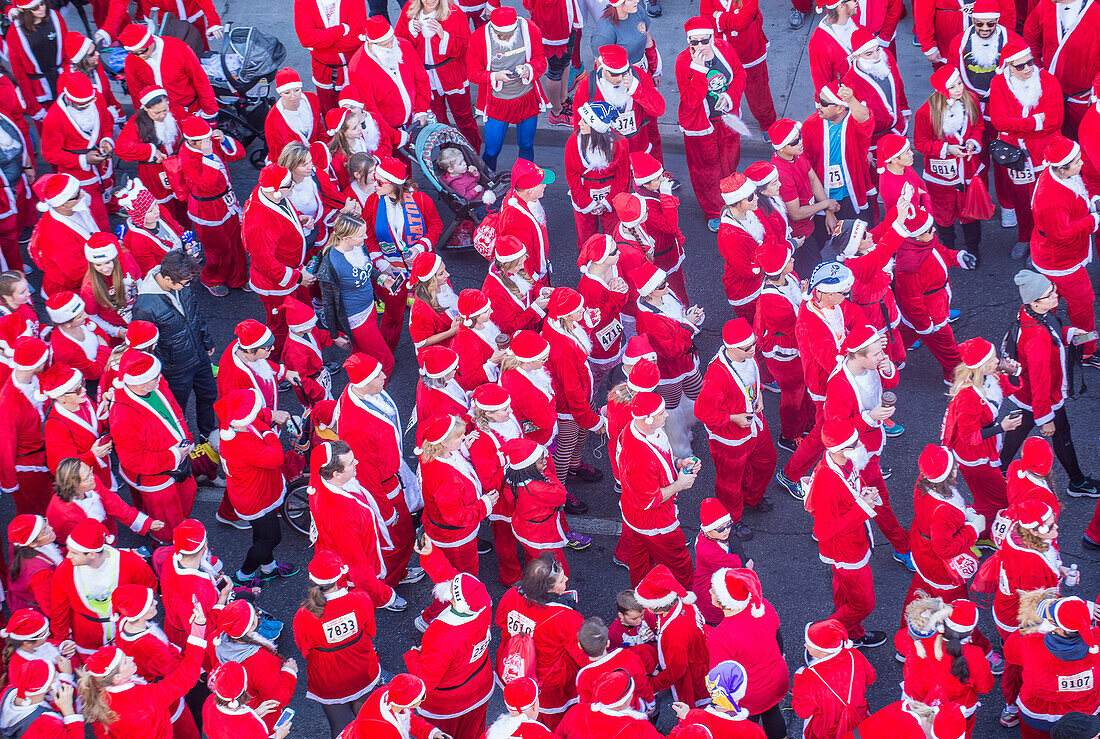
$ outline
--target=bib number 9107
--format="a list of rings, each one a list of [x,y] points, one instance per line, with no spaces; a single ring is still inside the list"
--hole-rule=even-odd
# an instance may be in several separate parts
[[[1058,676],[1058,692],[1087,692],[1092,690],[1094,685],[1093,676],[1093,671],[1090,669],[1071,675],[1066,675]]]

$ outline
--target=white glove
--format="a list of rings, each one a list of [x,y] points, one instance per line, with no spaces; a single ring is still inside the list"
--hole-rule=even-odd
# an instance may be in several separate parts
[[[672,195],[673,184],[672,180],[666,178],[661,181],[659,188],[659,192],[664,195]]]

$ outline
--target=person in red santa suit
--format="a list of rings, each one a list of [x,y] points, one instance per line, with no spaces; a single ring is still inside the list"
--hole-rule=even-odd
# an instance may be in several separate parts
[[[778,239],[784,241],[792,240],[796,248],[805,240],[794,236],[790,226],[790,218],[780,194],[779,172],[777,167],[769,161],[758,161],[746,166],[744,173],[757,189],[759,211],[758,216],[772,234]]]
[[[815,0],[817,12],[824,15],[821,21],[811,34],[808,42],[807,49],[812,81],[815,90],[819,90],[830,82],[841,80],[847,73],[850,67],[850,56],[853,50],[852,36],[859,26],[855,17],[859,11],[857,0]]]
[[[260,713],[245,702],[249,685],[248,674],[238,662],[228,662],[220,665],[211,672],[207,680],[210,693],[202,707],[203,731],[210,739],[285,739],[292,727],[292,719],[283,723],[271,734]]]
[[[91,467],[77,458],[68,458],[59,463],[55,477],[55,493],[47,507],[47,518],[58,539],[65,540],[77,524],[86,518],[93,518],[103,523],[113,538],[116,534],[120,523],[138,535],[145,536],[163,529],[163,522],[156,521],[128,504],[115,493],[104,486],[94,475]]]
[[[769,42],[763,31],[763,19],[758,0],[700,0],[700,15],[712,17],[721,39],[732,46],[746,73],[745,99],[761,130],[765,131],[776,121],[776,114],[771,94],[767,57]]]
[[[143,273],[132,255],[121,251],[121,244],[114,234],[99,231],[88,240],[84,250],[88,266],[79,294],[85,305],[85,310],[90,320],[106,334],[112,347],[117,346],[125,340],[126,330],[132,314],[132,309]]]
[[[499,365],[506,353],[497,337],[503,336],[490,317],[491,306],[485,294],[480,290],[466,289],[461,292],[458,299],[458,313],[462,320],[450,346],[458,356],[457,382],[466,392],[471,392],[483,384],[497,381],[500,371]]]
[[[586,305],[598,311],[598,318],[594,325],[586,326],[592,346],[588,361],[592,377],[592,385],[594,396],[598,394],[603,381],[620,362],[623,351],[623,326],[621,318],[629,293],[629,285],[620,275],[620,251],[612,236],[600,234],[595,234],[582,245],[578,260],[581,276],[577,289]]]
[[[456,379],[459,362],[458,354],[451,349],[440,345],[424,349],[419,358],[421,366],[419,372],[420,377],[416,390],[416,419],[426,421],[441,415],[453,415],[460,418],[470,429],[470,406],[469,393],[463,389]]]
[[[760,294],[763,281],[759,268],[755,264],[755,254],[762,244],[777,241],[776,237],[767,229],[757,213],[759,200],[755,184],[741,173],[735,173],[721,181],[721,196],[724,202],[718,234],[719,252],[724,260],[723,280],[727,299],[736,314],[751,323],[755,321],[756,301]]]
[[[804,645],[809,658],[806,666],[796,669],[792,683],[791,706],[798,717],[803,719],[803,734],[806,739],[834,739],[847,734],[870,714],[865,691],[876,681],[876,670],[849,640],[846,628],[834,618],[807,624],[805,630]]]
[[[60,13],[44,0],[23,0],[10,8],[12,22],[5,35],[4,45],[19,96],[26,107],[26,112],[35,123],[38,133],[42,133],[42,122],[49,104],[56,98],[58,77],[62,72],[65,59],[63,41],[68,32],[67,26]]]
[[[648,200],[638,193],[621,193],[613,198],[613,207],[619,222],[612,234],[620,253],[619,271],[628,285],[627,299],[621,315],[625,336],[632,338],[637,335],[638,287],[635,281],[635,271],[644,264],[652,263],[656,245],[655,238],[648,233],[643,223],[648,217]],[[662,171],[657,164],[658,171]]]
[[[140,179],[136,178],[120,194],[120,204],[127,213],[126,228],[122,243],[123,251],[130,254],[136,262],[142,275],[147,275],[154,267],[158,267],[169,252],[175,249],[184,248],[184,230],[174,216],[169,212],[173,201],[169,201],[169,207],[162,209],[155,196]],[[186,249],[191,256],[198,258],[205,257],[192,241]]]
[[[10,546],[8,556],[10,564],[6,590],[6,602],[13,615],[21,609],[33,609],[34,613],[52,613],[52,582],[55,569],[63,560],[64,552],[56,542],[55,534],[43,515],[19,514],[8,524],[7,533]],[[10,622],[7,629],[12,638],[12,626]],[[33,633],[37,634],[41,629],[35,628]],[[8,660],[10,670],[12,660]],[[48,623],[44,627],[48,632]]]
[[[731,661],[741,665],[745,673],[747,688],[737,704],[762,726],[768,739],[781,739],[786,736],[786,727],[779,705],[789,690],[789,675],[779,639],[780,620],[772,604],[762,596],[759,578],[750,568],[722,568],[712,575],[711,601],[722,611],[724,617],[719,625],[707,634],[707,644],[712,672]],[[708,675],[708,685],[713,695],[712,677]]]
[[[286,145],[293,141],[299,141],[307,145],[324,140],[326,131],[322,121],[322,110],[317,94],[303,91],[301,78],[295,69],[284,67],[275,74],[275,88],[279,98],[266,115],[264,127],[264,137],[268,150],[268,163],[277,162]]]
[[[519,544],[512,526],[515,501],[511,488],[503,486],[507,461],[502,450],[502,445],[511,440],[523,437],[522,429],[511,409],[511,397],[501,386],[493,383],[487,383],[479,386],[471,395],[473,423],[480,432],[470,447],[471,462],[486,489],[500,490],[501,494],[489,516],[498,562],[499,573],[498,581],[507,588],[519,581],[521,565],[518,555]]]
[[[538,720],[541,706],[538,683],[530,677],[520,677],[506,684],[503,690],[503,698],[506,711],[488,727],[484,736],[488,739],[552,739],[556,734]]]
[[[179,152],[180,171],[188,186],[187,211],[207,258],[200,281],[214,297],[224,297],[230,288],[243,287],[248,281],[247,256],[242,242],[244,227],[240,208],[228,170],[228,163],[243,158],[245,151],[242,145],[219,130],[213,130],[206,121],[194,115],[183,119],[180,129],[184,140]]]
[[[507,461],[502,490],[514,500],[514,510],[511,517],[513,531],[529,562],[546,552],[554,556],[568,574],[569,568],[564,549],[583,550],[591,544],[591,538],[570,531],[562,510],[567,500],[566,490],[555,474],[551,456],[545,447],[525,438],[517,438],[503,443],[501,451]]]
[[[101,522],[87,517],[74,528],[66,541],[67,557],[56,569],[53,575],[50,619],[52,640],[59,641],[70,638],[75,642],[78,654],[88,656],[113,639],[116,627],[111,619],[112,595],[120,585],[133,584],[156,588],[156,576],[140,556],[128,550],[121,550],[109,545],[107,530]]]
[[[405,663],[410,672],[422,680],[426,691],[423,704],[418,708],[418,713],[437,727],[439,731],[456,739],[476,739],[484,729],[487,704],[494,691],[492,662],[488,647],[491,639],[492,602],[483,584],[473,575],[461,572],[448,583],[440,583],[449,590],[449,607],[428,625],[419,647],[414,647],[404,654]]]
[[[179,648],[186,644],[189,619],[195,601],[199,603],[209,622],[208,637],[216,635],[217,621],[234,588],[231,578],[222,576],[222,564],[209,550],[205,527],[198,520],[188,519],[177,525],[167,558],[160,567],[162,599],[165,611],[164,628],[169,641]]]
[[[8,668],[7,687],[0,696],[0,730],[31,739],[35,737],[51,737],[77,739],[84,736],[84,716],[75,709],[71,669],[67,672],[62,672],[50,661],[43,659],[32,659]]]
[[[548,64],[542,41],[542,31],[534,22],[518,17],[514,7],[495,7],[489,15],[489,22],[472,34],[466,60],[469,81],[479,86],[476,111],[485,121],[485,138],[482,157],[489,168],[495,170],[506,131],[511,124],[516,126],[518,158],[530,164],[534,159],[534,142],[539,112],[550,104],[539,80],[547,70]],[[512,181],[514,187],[516,180],[514,171]],[[517,52],[518,47],[523,49],[522,55]]]
[[[648,715],[656,715],[656,700],[648,681],[648,665],[636,650],[619,646],[612,647],[609,628],[600,617],[587,617],[578,631],[577,640],[589,661],[580,668],[575,679],[578,695],[578,701],[581,705],[593,703],[595,687],[608,673],[618,670],[625,670],[635,681],[637,692],[632,708]],[[558,726],[566,726],[567,719]]]
[[[621,432],[617,452],[622,490],[620,505],[623,517],[620,551],[630,571],[631,580],[636,586],[654,567],[665,565],[683,587],[689,587],[692,580],[692,564],[687,552],[686,541],[678,520],[677,495],[694,485],[701,463],[695,458],[676,459],[663,428],[668,417],[664,399],[659,394],[647,392],[637,394],[631,404],[632,422]]]
[[[918,339],[924,342],[941,366],[945,384],[951,385],[955,368],[961,361],[956,340],[950,323],[950,301],[952,296],[949,275],[951,266],[957,265],[968,270],[976,269],[978,259],[968,251],[950,249],[940,243],[933,229],[934,221],[933,216],[922,208],[916,207],[903,226],[907,235],[897,252],[894,276],[894,291],[902,318],[900,332],[907,346],[911,347]]]
[[[1024,156],[1015,168],[1006,168],[1010,187],[1007,192],[998,191],[998,198],[1008,194],[1008,203],[1015,211],[1017,222],[1017,242],[1011,252],[1012,259],[1022,259],[1028,252],[1033,227],[1032,204],[1036,178],[1045,166],[1044,154],[1047,146],[1058,133],[1063,121],[1064,111],[1062,89],[1058,78],[1036,65],[1033,51],[1023,42],[1013,38],[1002,47],[998,73],[991,82],[988,111],[992,128],[999,139],[1023,150]]]
[[[83,299],[71,292],[65,291],[52,294],[46,303],[47,313],[55,327],[50,336],[51,351],[55,360],[76,368],[84,375],[92,395],[96,397],[99,381],[105,369],[111,349],[109,339],[103,330],[88,318]]]
[[[1093,332],[1096,326],[1095,314],[1092,308],[1095,296],[1086,268],[1092,261],[1090,246],[1094,234],[1100,227],[1100,220],[1093,194],[1088,192],[1082,176],[1083,161],[1080,144],[1058,135],[1047,145],[1044,158],[1047,165],[1035,185],[1032,208],[1036,226],[1031,243],[1031,258],[1036,270],[1050,279],[1065,300],[1069,320],[1073,326],[1087,332]],[[1097,342],[1092,340],[1080,345],[1083,355],[1082,364],[1100,368],[1100,357],[1096,356]]]
[[[1082,173],[1089,190],[1095,192],[1100,191],[1100,73],[1092,84],[1090,102],[1088,108],[1082,117],[1078,133],[1078,140],[1082,148],[1082,155],[1084,159],[1084,165]]]
[[[885,338],[871,326],[865,324],[852,327],[844,341],[845,354],[827,382],[823,412],[827,423],[832,420],[842,421],[859,431],[861,447],[869,454],[867,462],[860,470],[861,483],[876,489],[880,499],[875,508],[875,522],[893,547],[895,560],[912,570],[908,532],[900,526],[890,504],[889,494],[880,464],[880,458],[886,439],[884,423],[896,410],[896,405],[884,405],[882,399],[883,391],[897,388],[900,379],[896,365],[885,355]]]
[[[323,400],[332,400],[332,377],[330,369],[325,365],[322,349],[335,345],[342,348],[351,343],[339,335],[334,343],[328,332],[318,327],[318,317],[312,307],[288,295],[284,300],[280,310],[285,316],[288,327],[288,335],[283,354],[283,365],[288,372],[296,372],[299,379],[295,386],[295,394],[304,407],[311,408]]]
[[[514,666],[510,662],[515,656],[510,641],[519,635],[532,639],[535,652],[534,677],[541,685],[539,720],[549,727],[556,727],[570,706],[577,702],[576,676],[581,666],[589,662],[576,637],[585,619],[576,609],[576,601],[567,594],[568,582],[567,567],[547,551],[529,561],[524,568],[520,583],[506,592],[498,604],[494,620],[502,633],[502,641],[497,653],[497,673],[507,680]]]
[[[802,131],[805,153],[830,200],[836,201],[838,209],[833,212],[836,219],[858,217],[868,220],[867,210],[871,205],[876,189],[865,152],[869,151],[876,124],[873,114],[866,104],[857,98],[851,88],[833,80],[820,88],[816,100],[816,111],[803,122]],[[840,150],[833,150],[834,132],[839,127]],[[843,0],[849,4],[855,0]]]
[[[569,111],[565,104],[572,91],[572,75],[562,77],[572,60],[574,71],[579,66],[580,40],[585,20],[580,3],[575,0],[525,0],[524,7],[530,14],[531,21],[543,35],[543,45],[547,60],[547,70],[541,83],[548,100],[548,123],[552,126],[565,127],[569,125]],[[574,111],[581,103],[574,101],[573,106]]]
[[[594,101],[583,104],[578,111],[579,118],[576,132],[571,135],[565,146],[565,173],[574,214],[578,243],[583,246],[594,234],[612,234],[619,221],[612,206],[614,197],[630,190],[630,165],[628,140],[612,133],[619,114],[610,103]]]
[[[527,250],[524,268],[532,284],[540,288],[549,286],[552,269],[549,250],[549,235],[546,219],[546,214],[541,201],[547,186],[556,180],[555,174],[536,165],[532,162],[521,158],[516,161],[512,167],[510,183],[512,188],[503,199],[497,228],[498,240],[505,236],[515,236]]]
[[[912,199],[925,210],[932,212],[932,200],[925,182],[913,167],[915,159],[912,146],[906,136],[890,133],[880,137],[876,147],[876,166],[875,170],[879,177],[879,193],[888,212],[892,209],[905,212],[905,208],[899,205],[902,193],[908,186],[913,192]]]
[[[868,450],[860,443],[860,434],[847,419],[832,418],[823,423],[822,440],[826,453],[813,472],[810,487],[806,495],[806,508],[814,518],[814,535],[818,542],[820,560],[832,567],[834,612],[831,617],[843,624],[855,645],[860,648],[876,647],[886,642],[887,632],[865,630],[863,620],[873,612],[875,603],[874,585],[869,562],[871,551],[871,534],[868,520],[876,516],[876,507],[882,502],[879,489],[864,484],[860,473],[869,460]]]
[[[87,77],[99,95],[103,96],[113,123],[119,125],[125,120],[121,107],[111,88],[107,72],[101,64],[99,51],[94,41],[80,33],[71,31],[65,35],[63,50],[68,63],[64,68],[66,72],[81,74]]]
[[[282,365],[270,360],[274,339],[272,331],[254,319],[245,319],[234,328],[235,340],[228,345],[219,362],[218,387],[219,395],[223,396],[235,390],[242,389],[256,390],[260,395],[263,406],[272,413],[272,423],[277,424],[285,423],[289,414],[279,409],[278,385],[282,380],[297,381],[299,377],[287,371]]]
[[[354,721],[345,733],[359,731],[366,727],[361,733],[352,733],[349,739],[366,739],[377,736],[385,736],[394,739],[443,739],[446,735],[415,711],[426,699],[426,685],[420,677],[406,673],[395,675],[387,684],[378,687],[370,694]],[[392,734],[378,733],[389,730]]]
[[[54,475],[61,460],[76,458],[88,464],[104,487],[111,490],[117,489],[117,484],[111,471],[110,454],[113,444],[106,434],[106,424],[88,395],[82,372],[56,361],[39,379],[41,389],[53,402],[44,422],[44,432],[47,466]]]
[[[944,60],[946,66],[954,66],[960,73],[964,86],[976,95],[987,121],[990,84],[997,73],[1001,51],[1008,40],[1020,40],[1014,28],[1000,23],[1001,13],[999,0],[976,0],[970,13],[970,23],[952,39]]]
[[[882,47],[879,40],[867,29],[858,27],[851,36],[852,50],[849,56],[851,67],[842,77],[843,84],[852,90],[856,98],[864,102],[873,115],[875,128],[872,138],[872,153],[875,144],[881,137],[889,133],[905,135],[909,127],[909,120],[912,114],[905,92],[904,82],[894,55]]]
[[[630,228],[631,240],[652,241],[651,261],[667,273],[671,289],[684,304],[688,302],[684,272],[682,265],[685,257],[684,246],[686,238],[679,226],[679,198],[671,194],[674,184],[674,179],[653,156],[644,152],[634,152],[630,158],[633,181],[633,193],[641,203],[643,224]],[[634,259],[630,260],[635,266],[641,263],[643,249],[636,249]]]
[[[1031,48],[1039,64],[1059,80],[1065,100],[1065,113],[1061,130],[1065,136],[1076,139],[1079,125],[1089,106],[1093,80],[1100,71],[1100,10],[1093,8],[1092,4],[1072,3],[1065,0],[1038,0],[1027,16],[1022,33],[1024,40]]]
[[[1028,437],[1020,448],[1020,457],[1009,464],[1006,476],[1008,499],[1011,505],[1018,504],[1031,499],[1038,499],[1048,505],[1057,516],[1061,509],[1061,504],[1055,493],[1051,473],[1054,457],[1053,449],[1049,441],[1041,437]]]
[[[322,115],[337,107],[339,93],[348,83],[348,63],[361,46],[361,38],[365,30],[366,16],[363,6],[355,3],[329,3],[322,0],[297,0],[294,4],[294,26],[300,45],[310,53],[312,77]]]
[[[548,287],[544,292],[537,289],[525,267],[527,248],[516,236],[506,234],[497,236],[493,257],[481,289],[491,304],[490,319],[505,335],[513,335],[521,330],[537,331],[544,316],[550,293]]]
[[[746,75],[733,47],[724,40],[716,39],[712,18],[698,16],[687,21],[684,26],[689,46],[677,56],[676,77],[680,95],[678,114],[679,125],[683,133],[689,174],[694,191],[712,232],[717,232],[722,204],[718,183],[736,171],[740,160],[740,138],[749,132],[740,118],[741,98],[745,89]]]
[[[407,40],[424,65],[431,93],[430,107],[439,122],[448,123],[448,108],[456,127],[476,151],[481,148],[481,136],[473,116],[465,61],[470,38],[469,21],[458,5],[450,0],[421,0],[420,4],[409,4],[404,8],[393,30],[398,37]]]
[[[961,224],[967,251],[979,257],[982,224],[963,215],[967,188],[973,179],[986,169],[981,157],[983,151],[984,123],[978,99],[965,85],[959,69],[951,62],[936,70],[932,76],[933,93],[917,112],[914,127],[914,148],[925,156],[923,176],[929,195],[938,238],[947,248],[955,248],[955,222]]]
[[[45,415],[45,397],[41,392],[38,376],[46,367],[50,353],[48,345],[39,339],[23,335],[15,343],[11,378],[0,389],[0,402],[5,411],[0,422],[0,492],[13,496],[18,513],[44,514],[51,495],[52,478],[46,463],[45,442],[42,428]]]
[[[729,512],[717,498],[707,498],[700,502],[699,512],[701,529],[695,541],[696,560],[692,592],[696,597],[696,606],[707,624],[714,626],[721,622],[723,614],[720,608],[711,602],[711,579],[715,572],[728,567],[742,568],[743,547],[738,537],[731,538],[733,523]]]
[[[190,514],[196,492],[194,477],[180,475],[180,470],[190,470],[188,456],[194,445],[182,411],[172,395],[162,375],[160,361],[151,355],[131,349],[124,354],[120,367],[121,387],[117,389],[110,410],[109,419],[122,476],[135,494],[137,507],[153,517],[166,523],[166,535]]]
[[[324,712],[334,739],[353,720],[366,701],[367,696],[379,683],[381,675],[378,657],[372,641],[376,634],[374,605],[368,595],[347,580],[348,565],[334,552],[324,551],[315,554],[307,568],[311,585],[307,599],[295,614],[293,623],[294,639],[306,662],[307,674],[307,698],[318,703]],[[338,634],[331,634],[326,626],[335,622],[345,624]]]
[[[937,705],[929,705],[908,697],[889,704],[870,715],[844,736],[853,736],[856,731],[868,739],[920,739],[924,737],[938,737],[960,739],[966,735],[967,722],[959,705],[951,702],[934,701]]]
[[[408,130],[414,123],[425,124],[430,105],[431,86],[424,64],[412,44],[406,39],[396,37],[393,29],[384,16],[373,16],[365,22],[365,43],[352,57],[347,67],[349,82],[360,91],[365,109],[372,114],[385,136],[401,147],[408,142]]]
[[[175,193],[163,166],[164,159],[178,153],[183,140],[180,131],[180,117],[185,115],[182,110],[169,104],[168,95],[163,87],[152,85],[140,91],[136,113],[125,122],[116,142],[115,154],[121,161],[137,162],[137,172],[140,183],[153,192],[156,202],[168,206],[174,218],[187,221],[187,198],[185,193]]]
[[[218,108],[212,86],[195,53],[184,41],[168,36],[156,36],[146,25],[130,24],[125,27],[118,36],[118,43],[128,51],[124,69],[127,88],[133,91],[141,91],[151,87],[159,87],[165,89],[170,105],[188,113],[211,121],[215,119]]]
[[[42,155],[58,172],[73,175],[90,198],[91,213],[101,230],[107,230],[106,209],[104,203],[104,195],[114,184],[112,157],[114,148],[113,121],[103,96],[98,94],[88,78],[82,74],[66,73],[59,78],[59,97],[50,107],[43,122]]]
[[[579,131],[583,119],[581,110],[586,102],[604,102],[611,106],[610,129],[616,131],[624,137],[631,152],[651,153],[658,161],[663,161],[663,150],[659,140],[653,141],[650,126],[665,113],[665,100],[654,84],[651,76],[640,68],[630,64],[626,50],[622,46],[608,45],[599,48],[594,71],[578,79],[574,99],[572,124]]]
[[[949,51],[953,39],[969,28],[971,21],[970,12],[971,8],[956,3],[939,0],[915,0],[914,9],[914,30],[919,47],[927,60],[937,68],[950,60],[945,56]],[[1007,29],[1015,29],[1017,24],[1017,3],[1013,0],[996,0],[1000,10],[1000,23]]]
[[[1010,358],[999,359],[995,346],[979,336],[958,344],[962,363],[956,368],[954,381],[948,393],[950,398],[941,429],[941,443],[953,453],[960,466],[959,470],[974,498],[974,507],[985,519],[985,525],[979,533],[979,538],[988,538],[989,528],[999,511],[1007,507],[1010,502],[1004,478],[999,470],[1002,435],[1022,425],[1022,414],[1009,415],[997,421],[1004,399],[1019,389],[1021,366]]]
[[[525,435],[544,445],[549,445],[557,432],[557,420],[555,395],[551,373],[546,366],[550,353],[550,346],[542,336],[532,331],[522,330],[514,335],[508,349],[508,354],[502,363],[500,384],[511,396],[516,417],[523,426]],[[585,512],[577,506],[568,506],[566,512],[572,514]]]
[[[741,519],[744,508],[763,513],[772,510],[773,504],[764,496],[775,470],[776,453],[763,412],[762,384],[756,358],[757,340],[749,323],[743,317],[727,321],[722,333],[723,345],[708,366],[699,396],[694,406],[695,416],[706,426],[711,454],[716,473],[715,495],[732,517],[732,533],[744,542],[753,538],[753,530]]]

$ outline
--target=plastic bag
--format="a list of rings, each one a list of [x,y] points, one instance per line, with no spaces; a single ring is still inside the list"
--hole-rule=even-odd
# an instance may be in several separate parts
[[[980,176],[975,175],[970,181],[967,187],[961,215],[965,218],[978,221],[988,220],[994,215],[995,209],[986,185]]]

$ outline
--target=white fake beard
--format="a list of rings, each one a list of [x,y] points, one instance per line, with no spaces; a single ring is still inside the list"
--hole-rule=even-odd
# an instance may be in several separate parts
[[[881,52],[877,60],[871,60],[860,58],[857,59],[857,64],[861,70],[878,80],[886,80],[890,78],[891,74],[891,70],[887,61]]]
[[[436,296],[437,303],[443,308],[449,312],[454,311],[457,315],[457,306],[458,298],[449,282],[440,286]]]
[[[1019,102],[1028,113],[1036,107],[1041,97],[1042,91],[1039,70],[1035,68],[1030,78],[1023,80],[1018,79],[1010,72],[1006,73],[1007,86]]]
[[[974,62],[984,69],[992,69],[996,67],[1000,56],[999,37],[995,32],[989,39],[982,39],[976,34],[972,37],[971,56]]]
[[[404,711],[395,713],[395,717],[397,718],[402,737],[409,737],[411,734],[411,710]]]
[[[626,80],[617,85],[612,85],[601,81],[600,86],[600,90],[606,102],[611,104],[620,110],[624,109],[630,100],[629,87],[629,82]]]
[[[74,207],[75,211],[83,212],[87,213],[90,212],[90,205],[91,199],[87,192],[82,191],[81,198]]]
[[[372,153],[377,150],[380,143],[381,137],[380,129],[373,116],[369,113],[364,113],[362,120],[362,127],[363,131],[361,139],[367,153]]]
[[[49,559],[56,565],[60,564],[63,558],[64,558],[56,542],[52,542],[52,543],[36,548],[38,552],[45,556]]]
[[[545,211],[540,201],[535,200],[527,203],[528,208],[542,226],[547,224]]]
[[[868,464],[870,460],[870,455],[865,447],[861,443],[853,449],[844,451],[844,456],[852,463],[854,468],[857,472],[863,470]]]
[[[104,522],[106,518],[106,512],[102,501],[97,490],[93,489],[85,493],[85,498],[72,500],[79,506],[86,516],[101,522]]]
[[[949,103],[943,115],[942,127],[944,136],[960,138],[965,132],[967,122],[967,118],[965,106],[961,100],[954,100]]]
[[[372,44],[370,51],[381,66],[392,72],[398,68],[402,60],[402,52],[400,46],[395,41],[389,48]]]
[[[759,244],[763,243],[765,233],[765,229],[763,224],[755,211],[750,211],[741,219],[734,222],[743,229]]]
[[[154,131],[158,142],[167,149],[173,150],[180,134],[177,122],[170,112],[162,122],[153,121]]]
[[[1083,180],[1083,176],[1079,174],[1072,177],[1064,178],[1059,177],[1062,183],[1078,196],[1087,202],[1089,201],[1089,196]]]
[[[72,104],[67,104],[66,107],[72,120],[81,131],[86,134],[93,130],[99,115],[97,108],[93,103],[80,109]]]
[[[498,33],[494,30],[492,31],[494,43],[503,48],[503,50],[510,50],[515,48],[520,45],[521,39],[518,29],[513,30],[509,38],[505,39]]]
[[[500,422],[494,422],[490,421],[489,428],[490,429],[505,439],[510,440],[517,438],[522,434],[522,429],[518,421],[515,416],[510,414],[507,420]]]
[[[262,359],[252,363],[250,368],[260,379],[274,382],[275,376],[274,372],[268,360]]]
[[[584,150],[584,158],[589,168],[596,170],[602,170],[607,168],[610,163],[606,155],[597,146],[586,146]]]

